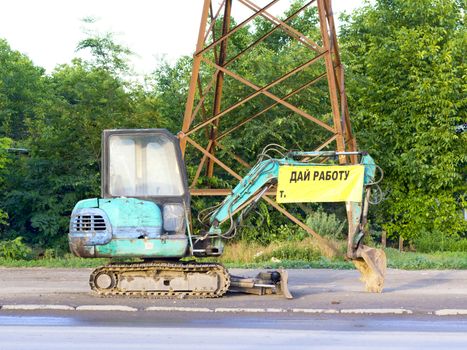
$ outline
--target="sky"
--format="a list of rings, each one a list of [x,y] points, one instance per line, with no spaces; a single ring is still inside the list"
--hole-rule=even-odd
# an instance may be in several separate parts
[[[6,39],[12,48],[26,54],[36,65],[44,67],[49,74],[58,64],[69,63],[73,57],[79,56],[75,51],[77,43],[86,37],[82,28],[92,28],[102,32],[113,32],[115,41],[127,47],[136,54],[130,62],[137,76],[153,72],[162,57],[173,63],[180,55],[191,55],[194,51],[198,32],[203,0],[50,0],[2,0],[2,9],[0,13],[0,38]],[[333,0],[333,8],[336,18],[341,11],[349,11],[363,4],[363,0]],[[239,2],[234,1],[232,7],[233,14],[238,22],[253,13]],[[292,0],[280,0],[269,9],[272,14],[277,15],[284,12]],[[98,20],[92,27],[83,23],[82,18],[92,17]],[[270,0],[254,0],[258,5],[263,6]],[[212,0],[215,4],[221,1]]]

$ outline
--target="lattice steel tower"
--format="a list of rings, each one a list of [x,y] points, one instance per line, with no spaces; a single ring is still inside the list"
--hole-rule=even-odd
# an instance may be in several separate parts
[[[227,164],[227,160],[219,157],[219,150],[223,147],[221,141],[225,136],[235,132],[241,137],[239,131],[254,119],[264,115],[277,106],[285,108],[297,118],[305,118],[307,122],[322,130],[326,137],[317,144],[315,150],[356,151],[356,142],[351,129],[344,83],[344,71],[340,59],[334,21],[331,6],[331,0],[313,0],[305,3],[283,20],[270,13],[273,7],[280,0],[273,0],[263,6],[259,5],[260,0],[224,0],[219,3],[213,0],[204,0],[200,26],[193,65],[182,129],[179,135],[183,153],[189,145],[199,152],[199,163],[190,188],[192,195],[227,195],[231,190],[215,188],[196,188],[198,177],[204,172],[209,177],[213,176],[214,167],[218,166],[235,178],[241,179],[240,175]],[[263,41],[272,39],[277,30],[288,35],[288,44],[277,43],[278,50],[289,50],[291,40],[307,49],[308,54],[304,61],[266,84],[259,84],[254,81],[254,71],[248,75],[251,79],[231,68],[247,54],[253,52]],[[318,82],[327,82],[328,117],[312,115],[299,101],[292,103],[293,97],[302,92],[311,93]],[[229,41],[258,18],[271,23],[269,30],[242,48],[229,53]],[[290,24],[305,11],[317,6],[320,39],[312,39]],[[251,100],[265,97],[271,102],[266,107],[250,115],[238,117],[233,125],[231,120],[224,125],[220,122]],[[244,97],[238,96],[234,103],[225,106],[223,92],[226,77],[244,86],[250,93]],[[305,70],[309,70],[314,66],[321,66],[322,72],[292,89],[285,87],[287,93],[277,96],[281,86],[288,83]],[[263,196],[264,200],[314,236],[319,236],[271,198],[271,192]],[[232,6],[238,6],[252,14],[236,25],[231,17]],[[239,154],[230,154],[231,158],[246,167],[250,166]],[[339,160],[340,164],[356,162],[356,157],[341,156]],[[271,62],[271,67],[281,65],[281,62]]]

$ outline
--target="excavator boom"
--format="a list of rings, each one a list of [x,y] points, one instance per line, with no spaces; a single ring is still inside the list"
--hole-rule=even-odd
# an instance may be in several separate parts
[[[372,292],[381,292],[383,288],[386,269],[386,257],[384,251],[363,245],[362,242],[365,232],[371,187],[375,182],[376,171],[377,167],[373,159],[365,152],[339,152],[325,151],[323,152],[289,152],[286,157],[277,159],[271,158],[259,161],[246,175],[213,213],[210,217],[211,227],[209,231],[211,237],[218,235],[223,238],[230,238],[234,236],[237,228],[246,215],[265,193],[268,189],[277,184],[280,166],[288,166],[303,167],[312,165],[319,166],[327,166],[329,162],[341,156],[361,156],[360,164],[364,166],[364,176],[360,202],[346,201],[346,207],[349,225],[348,240],[346,258],[353,262],[362,275],[362,280],[366,286],[366,290]],[[231,224],[228,230],[222,233],[219,228],[221,224],[230,219]],[[310,163],[309,158],[325,160],[318,163]],[[238,213],[236,220],[232,217]]]

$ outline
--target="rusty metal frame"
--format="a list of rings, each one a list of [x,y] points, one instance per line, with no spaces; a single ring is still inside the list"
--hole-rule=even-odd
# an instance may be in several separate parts
[[[321,150],[334,144],[337,151],[356,151],[357,147],[352,131],[345,92],[344,71],[340,59],[331,3],[331,0],[311,0],[285,19],[280,19],[270,13],[270,8],[280,0],[271,0],[263,8],[253,2],[256,0],[223,0],[215,10],[213,0],[204,0],[196,49],[193,59],[192,76],[190,82],[182,129],[179,135],[181,148],[184,155],[188,143],[202,154],[197,170],[190,187],[191,195],[226,195],[231,190],[206,188],[195,188],[204,167],[207,175],[212,177],[214,166],[218,166],[235,178],[242,179],[239,175],[216,156],[216,149],[221,148],[220,140],[243,127],[251,121],[278,105],[284,107],[330,133],[329,137],[315,149]],[[264,86],[259,86],[236,73],[227,67],[241,59],[243,55],[253,49],[277,30],[281,30],[289,36],[310,50],[310,58],[306,61]],[[332,117],[332,126],[326,123],[286,100],[311,86],[326,77]],[[228,58],[228,39],[258,16],[272,23],[273,27],[259,38],[242,49],[232,57]],[[221,130],[221,119],[237,108],[260,95],[266,96],[274,102],[254,115],[243,118],[236,126]],[[321,45],[315,42],[289,24],[291,20],[308,8],[316,5],[318,9],[319,27],[321,34]],[[326,71],[322,74],[313,78],[301,86],[281,97],[270,92],[271,88],[279,85],[310,66],[324,63]],[[229,106],[222,106],[222,90],[225,75],[230,77],[253,90],[252,93]],[[269,192],[262,196],[267,202],[316,238],[321,239],[318,235],[269,197],[273,193]],[[232,6],[244,6],[254,13],[231,29],[230,16]],[[199,74],[201,65],[205,65],[214,71],[204,88]],[[212,92],[214,86],[213,106],[209,109],[212,114],[208,116],[205,106],[207,94]],[[205,129],[206,147],[195,141],[192,136]],[[229,155],[237,163],[248,169],[249,165],[236,154]],[[220,37],[215,37],[215,20],[222,21],[222,31]],[[356,156],[349,157],[341,156],[339,160],[341,164],[357,162]],[[203,118],[198,121],[200,112]],[[195,98],[199,100],[195,106]],[[221,12],[224,16],[219,19]],[[199,139],[204,137],[197,134]]]

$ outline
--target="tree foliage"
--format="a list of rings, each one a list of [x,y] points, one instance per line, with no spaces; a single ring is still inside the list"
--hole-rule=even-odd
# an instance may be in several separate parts
[[[467,37],[463,21],[464,9],[461,2],[452,0],[379,0],[373,5],[367,5],[348,18],[341,35],[344,49],[344,60],[349,68],[347,74],[351,108],[360,146],[375,156],[386,172],[385,185],[388,196],[378,219],[390,234],[399,234],[406,238],[433,231],[449,234],[462,234],[467,227],[461,215],[461,208],[465,206],[466,181],[465,166],[467,158],[465,133],[461,134],[455,132],[455,127],[466,120],[466,78],[467,68],[464,57]]]
[[[34,117],[25,121],[28,137],[21,142],[30,149],[30,157],[17,159],[11,166],[12,171],[7,174],[6,181],[9,191],[3,194],[2,203],[10,214],[10,224],[3,236],[9,238],[21,235],[29,242],[45,247],[56,245],[66,246],[66,235],[71,209],[78,200],[99,195],[100,179],[100,141],[102,130],[114,128],[137,128],[154,127],[165,123],[159,116],[153,94],[144,90],[141,86],[128,83],[114,70],[96,60],[86,61],[75,59],[72,63],[59,66],[50,76],[42,77],[41,83],[47,90],[47,99],[42,99],[35,109]],[[119,51],[112,54],[113,58],[125,52]]]
[[[110,32],[102,33],[87,27],[84,31],[87,37],[79,42],[75,51],[83,51],[90,54],[90,59],[88,63],[97,67],[110,71],[115,74],[127,74],[129,70],[128,57],[133,54],[127,47],[116,42],[114,34]],[[97,22],[96,18],[88,17],[83,19],[83,22],[88,25],[91,25]]]
[[[411,238],[436,234],[465,235],[466,225],[459,212],[465,206],[466,180],[466,133],[455,133],[455,126],[466,121],[466,66],[464,56],[467,38],[464,26],[464,2],[453,0],[376,0],[345,18],[341,31],[342,60],[346,65],[346,84],[351,115],[360,147],[370,152],[385,171],[384,190],[388,196],[379,209],[370,211],[372,225],[381,226],[391,234]],[[5,40],[0,40],[0,211],[0,238],[12,242],[21,235],[27,244],[65,247],[70,212],[78,200],[99,195],[100,175],[100,137],[103,129],[159,127],[178,133],[182,123],[191,70],[191,57],[182,57],[173,64],[161,62],[144,86],[127,79],[132,73],[128,63],[129,50],[115,41],[113,34],[87,31],[87,38],[79,42],[77,50],[91,55],[59,66],[48,76],[24,55],[11,49]],[[326,139],[326,133],[278,104],[256,119],[222,139],[223,149],[216,150],[222,158],[231,150],[253,165],[264,146],[270,143],[278,143],[290,149],[313,149]],[[309,50],[279,30],[227,68],[259,86],[265,86],[298,65],[310,59]],[[286,238],[294,234],[287,221],[264,205],[258,207],[260,215],[247,220],[243,238],[265,242]],[[331,121],[327,86],[324,80],[316,84],[312,92],[305,90],[291,97],[289,101],[327,122]],[[274,24],[259,18],[228,38],[228,52],[231,57],[272,29]],[[261,96],[246,103],[221,120],[222,130],[234,127],[244,119],[269,107],[275,101]],[[324,65],[311,67],[269,90],[281,98],[324,72]],[[252,93],[251,89],[226,76],[221,109],[225,109]],[[288,22],[316,41],[320,41],[315,7]],[[342,230],[341,219],[346,216],[342,210],[336,217],[320,214],[310,217],[314,224],[328,227],[330,231]],[[218,166],[212,179],[200,177],[200,183],[219,187],[233,186],[234,182]],[[8,156],[3,150],[11,145],[29,148],[29,156]],[[196,210],[214,205],[206,198],[196,198],[193,203]],[[186,158],[189,175],[197,171],[190,147]],[[213,75],[213,68],[203,67],[199,75],[203,83]],[[234,161],[225,160],[227,164],[243,175],[247,170]],[[305,3],[301,0],[294,2],[286,16],[292,14]],[[212,106],[212,96],[206,96],[206,106]],[[215,25],[217,38],[221,28]],[[206,116],[212,115],[213,110],[206,110]]]
[[[8,148],[11,144],[11,140],[7,138],[0,138],[0,193],[4,191],[5,191],[3,178],[6,172],[6,167],[8,163],[7,150]],[[2,211],[2,207],[0,204],[0,227],[8,222],[7,221],[8,216],[6,212]],[[1,233],[1,228],[0,231]]]
[[[41,77],[44,73],[44,69],[39,67],[34,66],[30,59],[26,56],[17,51],[11,49],[6,40],[0,39],[0,137],[9,137],[15,139],[21,139],[27,136],[27,129],[25,125],[26,120],[34,116],[36,107],[44,97]]]

